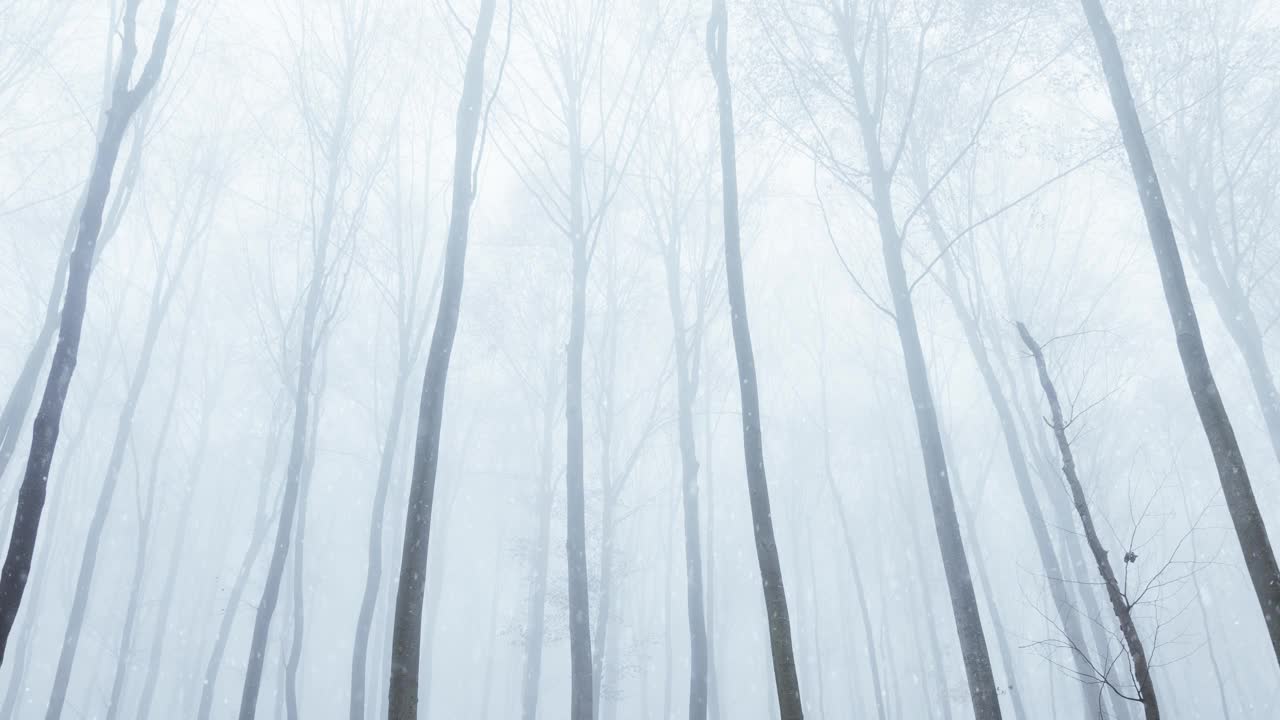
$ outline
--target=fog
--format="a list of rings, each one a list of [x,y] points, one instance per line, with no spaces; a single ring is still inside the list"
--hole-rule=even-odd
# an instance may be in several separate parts
[[[1280,358],[1280,14],[1269,0],[636,0],[6,0],[0,4],[0,395],[0,718],[569,718],[573,720],[811,718],[1271,718],[1280,716],[1280,573],[1266,529],[1280,523],[1280,399],[1272,367]]]

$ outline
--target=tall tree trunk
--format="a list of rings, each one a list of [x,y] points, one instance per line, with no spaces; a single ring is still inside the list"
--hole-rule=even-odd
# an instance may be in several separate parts
[[[1217,211],[1218,189],[1197,184],[1191,177],[1192,171],[1180,172],[1158,136],[1152,136],[1150,148],[1163,166],[1173,169],[1172,184],[1176,193],[1181,196],[1181,210],[1190,230],[1186,243],[1192,266],[1207,289],[1219,316],[1242,356],[1261,412],[1274,455],[1280,461],[1280,397],[1265,351],[1262,332],[1247,291],[1241,284],[1238,272],[1215,249],[1230,241],[1223,238],[1222,224]]]
[[[700,342],[700,337],[688,338],[683,303],[683,291],[680,276],[680,244],[678,232],[673,228],[665,248],[664,256],[668,301],[672,321],[676,363],[679,447],[681,460],[681,484],[690,650],[689,720],[706,720],[708,699],[708,640],[704,607],[698,488],[698,464],[693,425],[693,408],[697,380],[693,375],[689,344]]]
[[[301,478],[298,502],[298,516],[294,540],[294,550],[291,557],[292,569],[292,595],[293,605],[290,615],[291,626],[290,639],[284,667],[284,693],[286,720],[299,720],[298,673],[302,656],[302,646],[305,639],[305,542],[308,500],[318,452],[313,444],[307,455],[306,464]],[[316,438],[320,413],[318,406],[312,415],[310,437]]]
[[[926,578],[923,545],[920,539],[918,524],[908,513],[908,531],[910,535],[911,550],[914,557],[916,569],[915,578],[918,588],[914,594],[919,605],[922,622],[918,622],[917,626],[923,626],[928,644],[928,657],[933,666],[929,674],[936,684],[937,700],[941,709],[938,716],[929,713],[930,717],[941,717],[945,720],[952,720],[951,698],[945,660],[939,636],[938,625],[934,620],[933,602],[934,593],[930,591],[930,584]],[[906,505],[904,498],[904,510]]]
[[[49,572],[38,573],[29,604],[36,612],[29,611],[18,640],[17,653],[4,703],[0,707],[0,718],[11,717],[13,707],[19,695],[27,691],[25,680],[26,672],[29,668],[32,649],[31,639],[36,629],[42,595],[49,582]],[[58,549],[56,530],[59,526],[59,519],[68,503],[62,502],[55,496],[48,522],[49,531],[40,547],[40,554],[35,563],[36,567],[47,567],[49,556]],[[62,478],[75,474],[68,465],[76,458],[86,436],[92,413],[83,412],[66,448],[67,461],[62,470]],[[110,364],[104,360],[96,364],[96,371],[90,379],[88,395],[85,399],[84,408],[95,408]],[[120,313],[112,313],[105,337],[114,337],[119,327]],[[65,480],[60,484],[62,496],[68,492]]]
[[[566,379],[566,501],[567,533],[566,540],[571,676],[571,720],[591,720],[594,716],[593,707],[594,669],[592,655],[587,559],[586,554],[583,421],[583,360],[585,341],[586,288],[589,263],[584,214],[584,163],[578,115],[569,114],[569,151],[570,237],[572,260],[572,286]]]
[[[1121,588],[1095,528],[1090,508],[1078,477],[1073,456],[1066,433],[1066,425],[1056,391],[1049,376],[1041,347],[1032,338],[1023,324],[1019,321],[1017,328],[1022,340],[1033,355],[1042,386],[1051,411],[1051,422],[1062,458],[1064,475],[1070,489],[1073,501],[1088,543],[1124,637],[1138,688],[1138,701],[1143,705],[1147,720],[1158,720],[1160,716],[1155,689],[1144,645],[1138,632],[1132,613],[1132,604]]]
[[[974,558],[974,564],[983,595],[996,637],[997,647],[1004,665],[1009,698],[1013,707],[1014,718],[1021,720],[1028,717],[1022,698],[1022,687],[1017,678],[1017,663],[1008,642],[1008,637],[987,571],[986,561],[979,552]],[[965,531],[971,543],[976,546],[978,541],[977,530],[978,524],[972,504],[966,502],[962,484],[957,476],[956,493],[957,499],[963,511],[962,517]],[[1060,576],[1051,576],[1051,581],[1060,580]],[[1050,709],[1055,706],[1050,702]]]
[[[60,653],[46,715],[47,720],[56,720],[61,717],[72,670],[83,628],[106,523],[112,512],[116,489],[132,434],[134,420],[141,395],[146,385],[159,336],[181,278],[195,246],[195,228],[187,228],[188,236],[171,271],[169,257],[179,234],[178,224],[190,185],[181,189],[178,207],[170,226],[167,243],[159,257],[157,275],[150,300],[147,323],[138,359],[128,386],[125,402],[121,409],[104,479],[92,514],[77,576],[72,603]],[[196,200],[196,218],[204,203],[208,186],[206,180]],[[185,337],[181,352],[185,353]]]
[[[375,492],[372,505],[365,584],[357,617],[352,662],[349,712],[351,720],[364,720],[366,707],[367,662],[369,654],[369,643],[382,575],[382,548],[387,500],[404,411],[410,367],[406,353],[407,349],[402,344],[387,428],[383,443]]]
[[[1244,460],[1211,370],[1165,202],[1133,100],[1118,43],[1099,0],[1082,0],[1082,5],[1096,43],[1151,238],[1182,364],[1218,471],[1223,493],[1278,662],[1280,659],[1280,571],[1247,472]]]
[[[112,94],[111,103],[98,145],[71,258],[58,340],[41,404],[36,416],[29,459],[20,489],[10,541],[0,580],[0,663],[26,586],[67,392],[76,364],[86,306],[89,280],[111,181],[123,136],[135,111],[157,83],[162,69],[175,17],[177,0],[166,0],[150,56],[134,88],[129,87],[136,54],[136,14],[139,0],[129,0],[124,11],[121,58]]]
[[[739,221],[735,138],[729,70],[727,58],[727,14],[723,0],[712,0],[711,15],[707,25],[706,46],[709,63],[717,85],[722,178],[725,263],[732,329],[739,380],[747,480],[757,556],[768,622],[774,677],[782,720],[799,720],[804,717],[801,693],[796,669],[788,608],[777,546],[774,533],[764,460],[757,378],[749,327],[744,284]]]
[[[329,257],[337,214],[345,157],[351,144],[352,108],[358,61],[354,50],[349,49],[339,74],[337,111],[320,153],[325,160],[324,179],[318,222],[311,229],[311,270],[306,287],[299,338],[292,433],[284,480],[279,520],[261,598],[257,607],[240,703],[239,720],[253,720],[256,716],[258,699],[270,632],[295,531],[294,526],[305,481],[307,460],[314,438],[311,432],[312,399],[322,394],[313,387],[322,349],[326,340],[332,315],[322,316],[331,272]],[[318,186],[319,178],[313,175],[312,180]]]
[[[881,248],[916,421],[935,527],[962,654],[974,715],[979,720],[998,720],[1001,716],[999,699],[950,484],[950,479],[909,283],[903,261],[903,240],[894,217],[891,169],[886,164],[880,145],[879,120],[872,111],[849,20],[836,11],[840,42],[851,81],[862,143],[866,156],[872,193],[871,198],[881,242]]]
[[[54,280],[46,304],[41,328],[29,352],[0,413],[0,478],[2,478],[11,460],[37,388],[39,378],[53,342],[54,334],[59,326],[61,304],[67,284],[70,261],[78,235],[79,220],[84,211],[89,189],[87,184],[73,208],[62,242],[62,249],[54,270]],[[148,105],[140,104],[141,113],[133,124],[134,132],[129,155],[111,206],[106,212],[93,255],[99,256],[116,231],[132,196],[140,172],[142,151],[149,116]],[[96,127],[98,135],[104,129],[109,115],[112,84],[114,29],[116,17],[112,16],[109,23],[109,40],[106,47],[103,84],[103,106]]]
[[[1027,518],[1059,622],[1073,649],[1071,654],[1073,670],[1082,678],[1091,675],[1087,644],[1077,613],[1071,602],[1061,565],[1050,536],[1044,514],[1031,481],[1031,475],[1009,402],[998,380],[976,316],[962,294],[954,260],[948,251],[950,242],[931,200],[926,200],[924,206],[927,224],[940,254],[943,277],[942,286],[960,323],[969,350],[976,363],[986,391],[999,421],[1006,452],[1024,512]],[[928,185],[922,172],[916,171],[913,178],[922,196],[927,196]],[[1080,689],[1086,713],[1092,705],[1089,686],[1081,682]],[[1025,717],[1017,687],[1011,692],[1017,717]],[[998,635],[997,640],[1002,646],[1008,646],[1003,636]],[[1014,665],[1008,665],[1011,683],[1014,676]],[[976,543],[976,535],[970,530],[970,540]],[[988,596],[993,608],[995,601]],[[1002,650],[1007,660],[1012,659]],[[998,626],[996,632],[1003,633]]]
[[[482,0],[470,47],[458,111],[451,212],[445,255],[442,290],[424,376],[394,618],[388,720],[417,720],[423,607],[431,521],[447,375],[457,327],[463,286],[470,213],[473,200],[473,159],[484,100],[484,60],[495,9],[495,0]]]

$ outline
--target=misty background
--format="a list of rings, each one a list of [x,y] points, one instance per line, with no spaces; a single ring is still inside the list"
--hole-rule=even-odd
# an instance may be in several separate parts
[[[464,283],[441,426],[422,614],[420,718],[562,718],[571,712],[570,478],[565,404],[576,277],[582,277],[582,478],[592,719],[690,717],[691,655],[687,493],[692,492],[706,638],[706,718],[782,718],[744,463],[740,382],[728,301],[719,104],[706,47],[709,1],[179,0],[162,73],[125,128],[89,278],[83,329],[26,586],[0,665],[0,718],[243,718],[243,692],[273,553],[283,562],[253,711],[265,718],[387,717],[394,620],[425,365],[439,306],[455,189],[458,124],[468,111],[478,121]],[[1020,320],[1043,348],[1092,520],[1124,587],[1165,718],[1266,718],[1280,715],[1280,671],[1178,353],[1157,265],[1092,31],[1075,2],[733,0],[727,10],[745,292],[756,364],[765,468],[802,707],[809,718],[963,718],[974,712],[941,546],[886,262],[879,188],[888,187],[961,536],[1004,717],[1144,717],[1131,655],[1073,505],[1036,364],[1014,325]],[[1280,524],[1280,405],[1272,376],[1280,314],[1280,11],[1268,0],[1106,2],[1166,201],[1214,375],[1265,523]],[[7,399],[0,439],[0,526],[9,537],[59,320],[68,264],[113,90],[129,0],[0,2],[0,389]],[[492,15],[479,103],[460,105],[468,59],[485,8]],[[138,80],[168,3],[150,0],[137,7]],[[867,157],[867,127],[892,167],[885,187]],[[295,514],[280,544],[282,509]]]

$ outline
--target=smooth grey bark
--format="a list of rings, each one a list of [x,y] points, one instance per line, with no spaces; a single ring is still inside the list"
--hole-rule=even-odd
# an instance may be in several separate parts
[[[962,293],[955,264],[948,247],[950,243],[933,202],[928,199],[928,185],[920,168],[913,175],[919,192],[925,197],[924,206],[926,222],[938,249],[942,271],[942,287],[959,321],[969,350],[978,368],[988,397],[998,418],[1006,452],[1023,509],[1028,521],[1041,565],[1044,571],[1059,623],[1071,646],[1073,668],[1081,678],[1091,675],[1087,644],[1077,613],[1072,606],[1059,559],[1051,538],[1041,505],[1032,483],[1030,472],[1009,401],[997,377],[981,331],[977,316]],[[1025,709],[1021,707],[1020,691],[1010,690],[1016,716],[1025,717]],[[997,640],[1007,661],[1011,660],[1001,628],[996,626]],[[1086,711],[1092,704],[1088,686],[1082,683],[1080,689]],[[967,517],[971,542],[977,542],[972,519]],[[988,594],[993,620],[997,624],[994,599]],[[1014,665],[1007,665],[1011,681],[1014,675]],[[981,563],[981,553],[975,562]],[[983,578],[983,585],[990,586]]]
[[[706,51],[717,88],[723,205],[725,268],[741,403],[745,464],[756,551],[769,630],[774,680],[782,720],[802,720],[804,712],[795,661],[790,620],[777,545],[774,533],[764,459],[757,377],[748,320],[744,282],[739,220],[735,136],[727,48],[728,23],[724,0],[713,0],[706,32]]]
[[[1216,465],[1225,500],[1264,619],[1274,652],[1280,662],[1280,572],[1237,440],[1212,373],[1167,208],[1135,106],[1117,40],[1099,0],[1082,0],[1082,6],[1096,43],[1153,246],[1183,368]]]
[[[903,257],[903,240],[895,220],[892,193],[893,164],[886,164],[880,141],[879,118],[873,113],[868,96],[857,40],[853,35],[852,18],[832,6],[842,52],[849,72],[862,146],[865,153],[871,187],[871,199],[881,243],[881,249],[918,432],[935,527],[962,654],[973,709],[976,720],[999,720],[1001,713],[998,694],[956,510],[937,415]]]
[[[123,137],[135,112],[157,83],[163,66],[176,13],[177,0],[166,0],[149,58],[135,86],[129,88],[136,54],[136,14],[139,0],[129,0],[124,11],[121,56],[106,120],[101,133],[79,223],[76,243],[70,259],[58,340],[41,404],[35,419],[31,448],[19,495],[7,555],[0,576],[0,663],[25,589],[35,545],[64,404],[77,359],[96,244],[102,227],[103,212],[111,189],[111,180]]]
[[[689,720],[706,720],[708,697],[708,644],[704,600],[698,478],[699,466],[693,428],[693,409],[698,387],[698,359],[694,358],[701,346],[701,311],[698,315],[690,338],[686,324],[680,268],[681,237],[677,221],[673,217],[664,248],[664,264],[669,308],[672,321],[676,371],[678,429],[681,464],[681,488],[690,650]]]
[[[591,641],[589,584],[586,553],[583,418],[583,360],[585,341],[586,287],[590,261],[587,245],[583,198],[585,177],[581,132],[577,113],[569,113],[567,119],[569,146],[570,237],[572,261],[572,281],[569,336],[567,346],[566,395],[566,542],[571,674],[571,720],[590,720],[594,717],[593,690],[595,683]]]
[[[463,284],[470,215],[475,190],[473,182],[475,148],[483,108],[485,55],[495,12],[495,0],[482,0],[470,47],[458,110],[451,211],[445,254],[442,289],[424,377],[394,619],[388,714],[389,720],[417,720],[423,610],[430,531],[448,369],[457,328]]]
[[[201,211],[206,203],[209,180],[206,175],[196,197],[192,226],[180,230],[179,225],[191,186],[191,176],[181,190],[177,210],[173,214],[165,243],[158,260],[158,274],[153,287],[148,310],[148,317],[138,359],[129,382],[125,401],[120,411],[110,456],[90,521],[82,553],[71,605],[46,714],[46,720],[56,720],[61,717],[92,590],[100,550],[107,521],[111,514],[120,473],[130,444],[137,408],[149,377],[152,360],[166,318],[197,241]],[[170,268],[170,256],[180,233],[187,235]],[[180,352],[185,352],[185,338]]]
[[[1091,511],[1078,476],[1072,451],[1066,433],[1066,424],[1056,391],[1049,375],[1041,347],[1031,336],[1023,323],[1019,322],[1017,328],[1021,338],[1033,356],[1044,392],[1051,411],[1051,422],[1061,455],[1064,476],[1070,489],[1073,501],[1087,540],[1126,644],[1138,690],[1135,700],[1143,705],[1147,720],[1159,720],[1160,712],[1156,693],[1145,648],[1137,629],[1132,612],[1133,605],[1120,587],[1113,568],[1096,530]]]

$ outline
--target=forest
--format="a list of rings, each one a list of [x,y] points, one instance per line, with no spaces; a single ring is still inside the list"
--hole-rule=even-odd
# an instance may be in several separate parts
[[[1273,0],[0,0],[0,720],[363,720],[1180,719],[1280,718],[1280,570],[1269,534],[1280,514],[1280,5]]]

